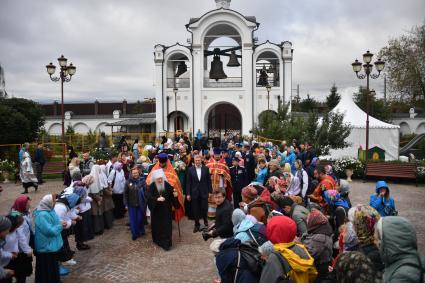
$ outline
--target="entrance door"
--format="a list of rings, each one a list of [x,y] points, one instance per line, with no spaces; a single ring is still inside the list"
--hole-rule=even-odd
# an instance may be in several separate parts
[[[227,103],[223,103],[215,106],[210,111],[208,115],[208,119],[207,132],[209,137],[213,137],[217,135],[223,137],[226,133],[234,135],[241,134],[242,120],[241,115],[239,111],[234,105]]]

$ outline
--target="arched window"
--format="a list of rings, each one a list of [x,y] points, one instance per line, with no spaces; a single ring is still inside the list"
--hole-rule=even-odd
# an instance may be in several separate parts
[[[277,55],[273,52],[269,51],[263,51],[258,57],[256,63],[256,81],[257,87],[264,87],[268,84],[271,86],[276,87],[280,87],[280,68],[279,59]]]
[[[207,32],[204,38],[204,87],[209,88],[236,87],[242,87],[242,56],[241,37],[238,31],[233,27],[227,24],[217,24]]]
[[[169,57],[167,61],[166,67],[167,75],[167,88],[190,88],[190,67],[189,60],[186,55],[182,53],[176,52]]]

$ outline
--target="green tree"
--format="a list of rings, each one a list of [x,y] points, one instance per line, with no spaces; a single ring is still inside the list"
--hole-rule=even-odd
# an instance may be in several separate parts
[[[369,98],[370,107],[369,110],[369,114],[373,117],[383,121],[388,122],[391,120],[391,108],[384,103],[386,102],[382,99],[378,99],[374,96],[370,95]],[[362,87],[360,87],[358,92],[354,94],[354,101],[362,110],[366,112],[367,98],[367,92],[366,88]]]
[[[315,99],[311,98],[309,94],[307,94],[307,98],[302,100],[301,101],[299,104],[300,111],[305,112],[309,112],[313,111],[318,108],[318,103]]]
[[[413,27],[409,33],[390,40],[387,46],[382,49],[379,54],[386,63],[386,66],[384,70],[387,75],[389,89],[392,93],[392,98],[401,101],[410,102],[415,103],[416,100],[425,100],[425,22],[422,26]]]
[[[319,154],[327,155],[330,149],[338,149],[350,146],[345,141],[351,131],[350,126],[343,121],[344,114],[334,113],[325,113],[320,123],[317,111],[311,111],[307,119],[299,118],[291,118],[288,114],[288,104],[280,103],[277,113],[270,111],[265,111],[259,115],[259,125],[253,131],[256,135],[267,138],[277,140],[289,140],[296,139],[302,141],[307,141],[312,144],[317,149]]]
[[[0,98],[0,103],[1,107],[0,112],[0,128],[3,130],[0,138],[0,144],[15,143],[22,143],[27,141],[31,142],[36,140],[44,123],[44,110],[34,101],[21,98]]]
[[[330,94],[326,97],[326,104],[328,109],[331,110],[340,102],[341,97],[337,92],[337,88],[335,84],[334,83],[330,90]]]
[[[66,129],[66,135],[71,135],[75,134],[75,130],[73,126],[70,124],[69,123]]]

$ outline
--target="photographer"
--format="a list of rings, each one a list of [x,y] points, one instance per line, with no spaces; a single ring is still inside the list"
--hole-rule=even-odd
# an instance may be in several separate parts
[[[231,220],[232,216],[233,208],[232,204],[226,199],[226,192],[223,188],[218,190],[214,191],[214,199],[217,206],[215,221],[215,223],[205,231],[201,234],[206,242],[209,238],[214,238],[219,237],[223,239],[228,238],[233,236],[233,225]]]

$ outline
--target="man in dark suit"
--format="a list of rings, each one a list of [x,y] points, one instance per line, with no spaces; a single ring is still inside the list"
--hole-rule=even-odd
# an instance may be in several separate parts
[[[198,155],[194,157],[194,166],[190,167],[187,174],[186,183],[187,200],[191,202],[193,217],[194,217],[195,225],[193,232],[195,233],[200,231],[200,226],[199,219],[203,218],[205,227],[208,227],[208,221],[207,217],[208,207],[208,198],[212,191],[211,179],[209,171],[207,167],[202,164],[201,156]]]
[[[229,168],[232,182],[234,208],[239,208],[239,203],[242,202],[241,193],[242,190],[245,186],[249,184],[247,178],[247,174],[245,169],[243,166],[239,166],[239,159],[235,157],[232,160],[232,164],[233,166]]]

